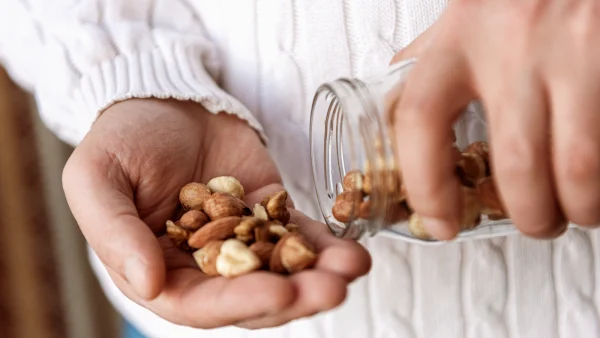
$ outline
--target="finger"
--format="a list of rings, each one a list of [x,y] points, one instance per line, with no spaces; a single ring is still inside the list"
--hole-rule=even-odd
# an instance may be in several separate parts
[[[577,72],[573,72],[570,79],[561,78],[551,83],[552,103],[554,113],[552,131],[554,138],[554,145],[553,154],[556,183],[560,201],[567,218],[578,225],[587,226],[600,226],[600,135],[597,130],[600,125],[600,85],[596,80],[598,76],[593,76],[588,73],[577,76]]]
[[[309,242],[313,244],[319,253],[319,258],[314,268],[330,272],[343,277],[349,282],[368,273],[371,267],[371,258],[367,250],[361,245],[355,241],[345,239],[341,239],[333,236],[325,224],[315,221],[298,211],[292,209],[291,214],[292,222],[299,225],[302,232]]]
[[[549,144],[550,140],[548,132],[549,118],[542,85],[534,74],[521,72],[508,77],[514,80],[509,83],[505,81],[489,81],[490,83],[507,84],[498,86],[490,84],[487,94],[483,94],[489,114],[492,162],[499,192],[513,222],[525,234],[533,237],[546,238],[555,237],[563,231],[565,226],[559,209],[552,178]]]
[[[390,63],[390,64],[394,64],[404,60],[417,57],[423,53],[431,44],[433,37],[437,35],[438,28],[442,25],[434,24],[427,29],[404,48],[394,55]]]
[[[297,292],[297,297],[294,303],[282,311],[265,317],[242,322],[237,324],[237,326],[252,329],[272,327],[279,326],[295,319],[306,317],[335,308],[343,302],[346,297],[347,291],[347,281],[341,277],[334,274],[322,271],[310,270],[297,274],[290,277],[290,281],[294,284]]]
[[[63,172],[63,184],[68,203],[85,237],[102,262],[120,275],[131,284],[136,293],[144,299],[151,299],[157,296],[164,284],[165,276],[165,266],[161,248],[154,234],[145,223],[140,220],[137,214],[129,184],[118,168],[103,159],[95,160],[78,148],[69,160]]]
[[[442,240],[453,239],[460,229],[461,205],[458,180],[455,176],[455,167],[453,146],[454,138],[452,127],[454,122],[459,116],[461,111],[474,96],[469,83],[467,64],[457,51],[449,49],[430,51],[419,60],[409,74],[401,96],[393,112],[393,122],[398,159],[412,207],[423,217],[425,227],[432,236]]]

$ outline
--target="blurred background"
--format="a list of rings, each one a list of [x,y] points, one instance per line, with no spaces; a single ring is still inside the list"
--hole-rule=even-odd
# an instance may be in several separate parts
[[[60,141],[44,127],[39,118],[32,98],[18,88],[0,67],[0,337],[21,338],[100,338],[123,337],[123,323],[104,296],[88,264],[85,242],[71,215],[65,200],[61,184],[62,169],[72,149]]]

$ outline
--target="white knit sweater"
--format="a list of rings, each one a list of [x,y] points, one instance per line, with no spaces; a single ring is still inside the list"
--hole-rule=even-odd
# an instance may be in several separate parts
[[[309,103],[318,84],[343,76],[363,76],[386,67],[394,52],[403,47],[437,19],[446,5],[443,0],[49,0],[0,0],[0,59],[18,82],[35,93],[44,122],[62,139],[74,145],[81,140],[100,111],[115,101],[135,97],[172,97],[198,101],[214,112],[223,110],[241,116],[257,129],[263,128],[270,141],[270,149],[299,208],[318,218],[311,185],[308,146]],[[436,247],[420,247],[380,237],[364,240],[374,258],[372,273],[353,284],[347,302],[339,309],[275,329],[249,332],[235,328],[203,331],[172,325],[126,299],[116,289],[94,255],[90,255],[98,277],[116,308],[150,337],[163,338],[207,337],[296,337],[367,338],[508,337],[570,338],[599,337],[600,271],[600,236],[575,229],[555,242],[534,241],[519,236]]]

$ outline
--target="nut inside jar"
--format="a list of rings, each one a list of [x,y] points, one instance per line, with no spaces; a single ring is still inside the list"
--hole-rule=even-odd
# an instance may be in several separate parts
[[[410,205],[410,199],[405,189],[400,170],[395,169],[371,170],[372,166],[367,163],[365,172],[354,170],[346,173],[342,181],[343,192],[338,194],[331,212],[337,221],[348,223],[358,220],[372,221],[374,216],[371,210],[371,198],[374,190],[372,183],[375,177],[378,182],[382,183],[378,189],[385,189],[386,204],[384,219],[385,224],[390,225],[406,222],[408,230],[414,237],[425,240],[432,239],[423,226],[419,215],[414,212]],[[473,142],[463,151],[457,150],[456,173],[462,186],[462,230],[466,231],[474,229],[479,226],[484,219],[493,220],[499,220],[508,219],[505,209],[497,195],[489,162],[489,148],[486,142]]]

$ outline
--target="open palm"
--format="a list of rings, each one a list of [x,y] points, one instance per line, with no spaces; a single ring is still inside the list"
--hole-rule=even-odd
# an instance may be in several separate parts
[[[239,179],[246,189],[246,202],[251,205],[270,193],[283,189],[277,168],[257,135],[246,123],[230,115],[208,113],[198,104],[173,101],[147,100],[129,100],[110,107],[98,120],[67,163],[63,176],[64,189],[71,209],[89,243],[106,267],[116,285],[131,299],[171,322],[201,328],[209,328],[232,325],[254,328],[274,326],[335,307],[345,299],[347,284],[368,271],[371,262],[367,253],[358,243],[333,238],[323,224],[311,220],[292,209],[292,218],[321,254],[315,268],[287,278],[264,271],[232,279],[206,277],[197,267],[191,256],[176,249],[162,233],[166,219],[172,219],[176,210],[179,189],[189,181],[206,182],[215,176],[230,175]]]

